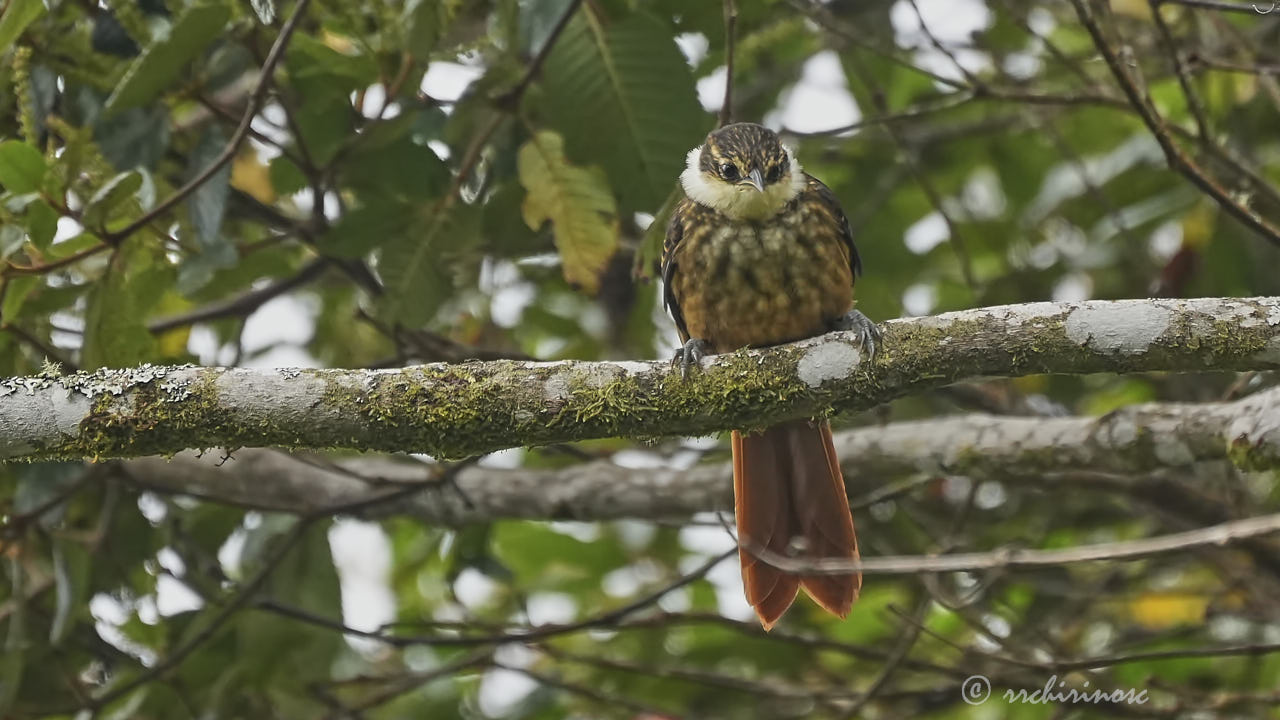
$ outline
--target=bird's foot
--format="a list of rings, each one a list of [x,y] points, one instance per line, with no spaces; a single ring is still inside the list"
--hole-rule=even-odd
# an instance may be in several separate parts
[[[680,368],[682,378],[687,377],[690,366],[698,364],[709,353],[710,347],[706,340],[694,338],[687,341],[683,347],[676,351],[673,363],[678,364]]]
[[[866,315],[855,309],[851,309],[848,313],[835,320],[832,324],[832,330],[849,331],[854,332],[862,350],[867,353],[868,362],[874,360],[882,336],[876,324],[869,319]]]

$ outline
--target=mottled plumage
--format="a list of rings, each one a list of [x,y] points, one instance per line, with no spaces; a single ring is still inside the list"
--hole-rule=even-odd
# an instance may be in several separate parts
[[[664,299],[684,339],[707,339],[713,352],[728,352],[742,347],[778,344],[823,333],[851,309],[854,273],[860,272],[860,262],[844,215],[829,188],[805,173],[805,188],[775,216],[762,220],[733,220],[722,213],[684,197],[677,206],[667,234],[663,258]]]
[[[857,328],[869,349],[874,349],[875,327],[852,310],[854,278],[862,269],[846,217],[832,191],[805,172],[772,130],[743,122],[714,131],[700,147],[691,151],[681,181],[686,194],[674,211],[663,248],[664,300],[686,345],[684,358],[705,350],[718,353],[797,340],[843,326]],[[862,585],[860,574],[800,575],[783,571],[760,558],[768,553],[803,559],[858,557],[853,522],[827,422],[794,421],[772,427],[757,435],[733,434],[735,501],[745,592],[767,630],[779,619],[802,586],[823,607],[844,618]]]

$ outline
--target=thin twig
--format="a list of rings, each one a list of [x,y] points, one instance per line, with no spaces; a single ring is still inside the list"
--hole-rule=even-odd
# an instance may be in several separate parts
[[[103,239],[113,245],[118,244],[130,235],[170,210],[197,190],[234,158],[241,145],[248,135],[253,120],[260,108],[268,90],[276,67],[283,57],[291,37],[311,0],[298,0],[297,5],[282,27],[262,67],[257,84],[249,97],[240,123],[217,158],[192,179],[139,218],[117,231],[106,233]]]
[[[913,148],[909,147],[901,135],[892,124],[883,125],[885,131],[894,143],[918,184],[946,224],[951,246],[957,257],[963,279],[971,291],[977,292],[977,283],[973,272],[971,259],[963,236],[947,208],[941,194],[928,175],[919,165]],[[884,117],[890,114],[883,88],[868,69],[856,55],[850,57],[850,65],[870,95],[878,113]]]
[[[57,260],[52,261],[38,265],[22,266],[8,262],[6,267],[0,273],[5,276],[12,275],[27,275],[44,274],[67,266],[112,247],[106,243],[99,243]]]
[[[1,322],[0,331],[9,332],[44,355],[48,360],[59,363],[65,370],[73,372],[79,369],[76,364],[54,347],[46,343],[32,333],[17,325],[9,322]]]
[[[328,258],[317,258],[304,265],[295,275],[278,280],[258,289],[248,291],[238,296],[225,299],[180,315],[159,319],[148,324],[148,330],[156,335],[175,328],[232,316],[244,317],[251,314],[267,302],[296,288],[306,284],[319,277],[331,263]]]
[[[703,577],[715,566],[737,552],[736,548],[711,558],[698,567],[665,586],[620,607],[574,623],[541,625],[478,636],[454,636],[442,635],[420,636],[391,635],[382,630],[368,631],[352,628],[339,621],[317,616],[302,610],[265,600],[254,607],[309,624],[343,632],[348,635],[379,641],[394,647],[405,647],[421,645],[455,647],[491,645],[515,642],[526,643],[601,627],[613,627],[630,616],[657,603],[661,598]]]
[[[1159,0],[1163,3],[1182,5],[1189,7],[1227,12],[1248,13],[1258,15],[1266,15],[1268,8],[1267,3],[1247,2],[1233,2],[1229,0]]]
[[[723,6],[724,12],[724,38],[726,59],[725,64],[726,72],[724,94],[718,118],[718,126],[723,127],[733,122],[733,97],[736,23],[738,15],[736,0],[724,0]]]
[[[284,537],[278,541],[260,568],[246,583],[242,584],[236,592],[203,628],[186,642],[172,650],[142,674],[97,696],[86,707],[96,711],[146,684],[158,679],[182,663],[189,655],[206,642],[228,621],[248,603],[275,570],[287,553],[294,548],[319,516],[299,519]]]
[[[557,21],[539,51],[529,63],[520,81],[510,90],[495,99],[496,104],[509,112],[514,112],[517,108],[518,103],[528,88],[537,78],[541,68],[550,54],[560,36],[582,3],[582,0],[571,0]]]
[[[1197,130],[1202,142],[1210,142],[1211,132],[1205,108],[1201,99],[1194,88],[1187,63],[1161,11],[1162,0],[1149,0],[1152,18],[1161,40],[1172,60],[1175,72],[1183,95],[1196,124]]]
[[[826,558],[799,560],[783,556],[766,548],[749,545],[744,546],[760,560],[788,572],[820,574],[846,574],[854,571],[869,574],[910,574],[989,570],[1037,569],[1088,562],[1133,560],[1207,546],[1225,546],[1242,540],[1280,532],[1280,513],[1217,524],[1199,529],[1138,540],[1077,546],[1072,548],[1045,550],[1006,548],[988,552],[961,553],[934,557],[908,556],[889,556],[852,561],[841,558]]]
[[[1071,0],[1079,19],[1089,33],[1115,79],[1165,154],[1168,164],[1217,202],[1227,213],[1274,245],[1280,246],[1280,230],[1236,199],[1189,158],[1172,138],[1164,121],[1141,90],[1123,62],[1109,43],[1089,6],[1090,0]]]

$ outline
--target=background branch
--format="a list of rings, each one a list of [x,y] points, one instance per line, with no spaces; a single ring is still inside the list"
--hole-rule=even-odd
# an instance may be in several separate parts
[[[701,463],[690,468],[627,468],[604,459],[561,468],[512,470],[473,466],[459,471],[454,489],[438,484],[431,465],[379,456],[330,460],[272,450],[245,450],[232,454],[183,452],[172,458],[140,458],[118,466],[133,482],[160,492],[186,494],[255,509],[308,514],[330,507],[367,503],[366,518],[403,513],[433,525],[456,526],[511,518],[542,519],[554,517],[591,521],[625,518],[663,519],[731,508],[731,469],[728,463]],[[1043,490],[1059,486],[1096,485],[1098,479],[1110,479],[1115,489],[1141,492],[1151,472],[1192,468],[1206,462],[1242,462],[1255,469],[1280,468],[1280,389],[1272,389],[1229,403],[1184,404],[1164,403],[1128,407],[1101,417],[1033,418],[974,414],[838,432],[834,440],[854,503],[889,499],[898,487],[884,481],[903,476],[928,482],[947,476],[969,476],[1033,485]],[[420,484],[423,492],[393,503],[376,503],[378,496]],[[911,480],[905,489],[921,486],[922,481]]]

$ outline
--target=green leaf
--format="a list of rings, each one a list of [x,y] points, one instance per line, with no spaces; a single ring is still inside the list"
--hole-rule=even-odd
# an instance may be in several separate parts
[[[547,93],[545,110],[552,125],[562,132],[571,158],[598,161],[604,167],[624,209],[654,211],[666,197],[682,168],[687,151],[699,143],[712,123],[697,101],[694,79],[669,30],[659,21],[639,13],[606,27],[589,11],[580,12],[571,22],[548,57],[543,75]]]
[[[339,52],[320,40],[307,35],[299,34],[293,37],[288,53],[288,65],[298,80],[319,79],[331,84],[335,83],[345,91],[361,89],[378,81],[378,68],[374,59],[366,55],[357,53],[348,54]]]
[[[408,230],[419,213],[412,206],[402,203],[376,201],[347,211],[342,217],[317,243],[317,247],[325,253],[347,258],[358,258],[379,247],[384,243],[403,234]]]
[[[26,241],[27,236],[21,227],[15,224],[8,224],[6,225],[0,225],[0,259],[6,258],[20,250]]]
[[[53,547],[53,565],[56,595],[54,615],[50,627],[50,644],[57,645],[66,637],[68,632],[75,625],[75,614],[86,608],[86,596],[88,588],[89,566],[89,557],[84,547],[80,544],[61,539],[55,539]]]
[[[406,45],[409,52],[417,58],[426,60],[436,48],[445,28],[456,11],[458,2],[443,2],[439,0],[407,0],[402,18],[406,33]]]
[[[26,218],[29,238],[34,246],[42,250],[47,249],[56,233],[59,215],[45,200],[38,200],[27,207]]]
[[[207,248],[220,244],[219,235],[230,191],[231,163],[226,163],[192,193],[188,205],[191,221],[201,246]],[[221,132],[213,127],[203,135],[192,152],[188,164],[188,177],[193,178],[214,162],[225,149],[226,141]]]
[[[272,187],[277,194],[284,196],[300,191],[307,186],[307,179],[305,175],[293,160],[284,155],[280,155],[270,161],[269,168],[269,175]]]
[[[105,117],[94,125],[94,137],[104,157],[119,171],[139,167],[154,167],[163,155],[168,145],[169,131],[169,116],[166,108],[160,104],[147,108],[134,108],[110,117]]]
[[[142,186],[142,177],[138,172],[128,171],[115,176],[96,191],[86,204],[81,221],[86,227],[94,229],[101,228],[108,220],[118,216],[121,205],[133,197]]]
[[[354,132],[352,124],[352,109],[346,97],[336,92],[336,87],[323,86],[315,92],[305,88],[301,107],[295,119],[301,143],[308,148],[314,162],[323,165],[331,161],[338,151]]]
[[[362,135],[359,148],[344,165],[342,177],[361,197],[393,197],[419,201],[438,195],[449,185],[451,178],[448,168],[431,149],[415,141],[411,134],[412,124],[397,119],[374,128]]]
[[[383,297],[383,313],[391,320],[413,327],[423,325],[453,293],[452,256],[456,250],[472,243],[478,234],[480,216],[476,207],[451,199],[428,203],[416,218],[420,231],[413,228],[385,242],[377,265],[387,291]]]
[[[82,364],[85,369],[101,367],[123,367],[135,365],[151,357],[155,348],[155,340],[144,324],[148,314],[170,284],[171,270],[156,244],[134,236],[126,240],[114,253],[103,278],[99,280],[89,296],[86,318]]]
[[[240,257],[231,242],[201,248],[200,252],[188,255],[182,259],[176,283],[176,289],[185,296],[189,296],[200,290],[211,281],[217,271],[235,266]]]
[[[83,477],[84,466],[77,462],[42,462],[32,464],[18,470],[18,484],[14,497],[14,512],[19,515],[28,514],[48,505],[51,501],[67,492]],[[42,527],[49,528],[56,526],[61,520],[65,512],[65,505],[60,503],[46,508],[36,520]]]
[[[45,13],[46,9],[42,0],[10,0],[0,14],[0,54],[4,54],[31,22]]]
[[[25,143],[13,139],[0,143],[0,186],[13,193],[24,193],[35,192],[40,189],[47,167],[43,157],[37,149]]]
[[[110,115],[122,110],[143,105],[151,101],[183,73],[187,64],[223,33],[231,14],[229,8],[222,4],[206,3],[193,6],[177,19],[167,36],[153,42],[136,58],[106,102],[105,112]]]
[[[3,654],[0,654],[0,714],[8,715],[8,711],[15,703],[22,683],[28,645],[26,634],[26,602],[17,602],[9,619]],[[10,572],[13,577],[10,597],[21,597],[25,592],[23,585],[25,570],[15,558],[11,563]]]
[[[7,278],[4,285],[3,302],[0,306],[0,322],[6,322],[17,318],[30,293],[35,289],[42,278],[37,276],[25,275]],[[0,235],[2,235],[4,228],[0,228]],[[0,252],[0,259],[4,254]],[[4,244],[0,240],[0,245]]]
[[[598,586],[600,576],[612,570],[626,565],[627,557],[618,544],[599,540],[587,542],[577,539],[541,523],[513,521],[496,524],[492,532],[492,552],[500,563],[514,573],[516,586],[525,589],[539,589],[569,592],[583,592]]]
[[[618,246],[618,226],[615,203],[602,172],[595,168],[586,169],[570,165],[564,157],[562,138],[554,132],[542,131],[522,146],[517,157],[519,178],[527,193],[522,209],[524,219],[530,228],[536,229],[549,219],[553,223],[555,242],[560,255],[566,281],[579,286],[589,293],[598,291],[600,274]]]
[[[267,691],[291,709],[286,716],[297,717],[315,716],[318,708],[306,706],[308,683],[329,679],[332,660],[345,646],[342,635],[326,628],[284,619],[265,612],[241,613],[234,624],[238,653],[237,664],[244,675],[243,685]],[[263,597],[321,618],[342,620],[342,608],[339,581],[332,557],[326,527],[318,525],[307,530],[305,536],[273,568],[262,590]],[[249,567],[244,572],[254,573],[258,568]]]

